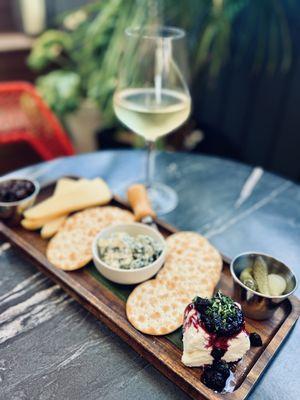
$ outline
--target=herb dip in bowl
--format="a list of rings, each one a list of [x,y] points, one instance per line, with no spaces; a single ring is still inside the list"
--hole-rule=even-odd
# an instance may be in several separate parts
[[[93,244],[93,259],[96,267],[103,276],[114,282],[122,284],[136,284],[149,279],[155,275],[163,265],[166,255],[166,243],[163,237],[156,229],[140,223],[114,225],[103,230],[95,237]]]

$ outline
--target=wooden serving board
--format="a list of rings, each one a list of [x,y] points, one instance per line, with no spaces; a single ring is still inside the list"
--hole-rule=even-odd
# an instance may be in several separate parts
[[[42,239],[38,232],[27,231],[21,227],[9,227],[0,221],[0,234],[31,258],[36,267],[48,276],[118,335],[160,371],[194,399],[225,399],[240,400],[246,398],[280,346],[288,335],[299,316],[300,302],[296,297],[292,296],[282,304],[271,319],[267,321],[257,321],[246,319],[246,327],[249,332],[255,331],[261,335],[263,342],[263,346],[258,348],[252,348],[238,365],[236,371],[231,393],[221,394],[215,393],[200,382],[201,368],[186,368],[181,362],[182,349],[181,344],[181,329],[165,337],[157,337],[145,335],[136,330],[127,320],[125,312],[125,300],[134,287],[118,285],[110,282],[100,275],[92,263],[80,270],[72,272],[65,272],[54,267],[49,263],[45,256],[47,241]],[[220,289],[229,296],[233,296],[233,285],[228,266],[229,260],[224,257],[224,263],[222,275],[219,285]],[[176,232],[175,228],[161,221],[156,221],[160,231],[166,236]],[[38,200],[42,200],[52,194],[55,186],[53,182],[42,189]],[[119,199],[113,199],[112,204],[123,208],[127,206]]]

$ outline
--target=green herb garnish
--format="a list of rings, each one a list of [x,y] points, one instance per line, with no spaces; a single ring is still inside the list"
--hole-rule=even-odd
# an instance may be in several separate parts
[[[208,332],[211,332],[221,336],[229,337],[240,331],[244,323],[244,319],[242,311],[232,299],[224,295],[220,292],[216,292],[218,293],[210,300],[197,297],[194,303],[196,308],[200,314],[200,318]]]
[[[217,314],[224,322],[226,321],[228,317],[234,317],[236,314],[237,309],[235,304],[233,300],[231,298],[224,295],[219,291],[218,291],[216,295],[212,298],[211,303],[211,305],[207,308],[206,313],[207,315],[211,316]]]

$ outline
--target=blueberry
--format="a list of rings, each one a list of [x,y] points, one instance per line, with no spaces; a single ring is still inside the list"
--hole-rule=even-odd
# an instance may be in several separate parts
[[[206,330],[211,333],[215,331],[215,326],[213,318],[211,318],[205,314],[201,315],[201,317],[204,324]]]
[[[225,354],[225,350],[222,350],[224,349],[214,347],[212,351],[211,352],[212,357],[216,360],[220,360],[223,356]]]
[[[224,361],[220,360],[213,362],[213,369],[222,374],[222,376],[226,381],[230,374],[230,370],[228,364]]]
[[[205,309],[211,305],[211,304],[210,300],[206,298],[202,298],[197,296],[194,300],[194,302],[196,309],[200,312],[204,311]]]
[[[263,345],[262,340],[259,334],[254,332],[252,333],[250,333],[249,339],[250,337],[250,342],[251,346],[255,347],[259,347]]]
[[[225,386],[226,382],[226,380],[221,373],[217,371],[211,367],[206,367],[202,375],[202,381],[207,387],[221,393]]]
[[[244,324],[244,317],[242,311],[237,307],[235,307],[235,311],[234,315],[230,315],[224,318],[223,316],[216,311],[212,310],[208,308],[202,310],[201,314],[201,318],[204,324],[207,331],[215,333],[219,336],[229,337],[239,332],[242,328]]]

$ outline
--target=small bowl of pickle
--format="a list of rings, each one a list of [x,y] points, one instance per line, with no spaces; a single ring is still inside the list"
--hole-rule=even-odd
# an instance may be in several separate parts
[[[297,289],[297,278],[291,269],[284,263],[269,255],[250,252],[252,253],[243,253],[238,256],[231,262],[230,269],[234,282],[234,292],[235,298],[241,305],[246,316],[254,319],[261,320],[270,318],[283,301],[291,295]]]

